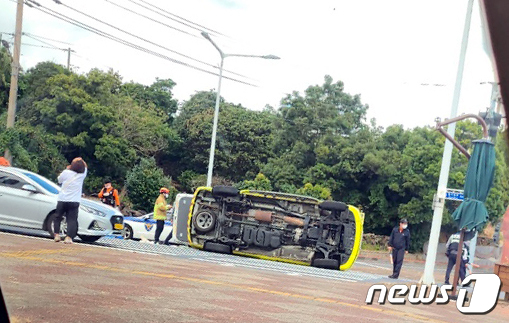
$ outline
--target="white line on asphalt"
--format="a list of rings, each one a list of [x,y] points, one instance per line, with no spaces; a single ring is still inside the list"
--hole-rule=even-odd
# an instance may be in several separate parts
[[[320,278],[333,279],[348,282],[358,282],[358,280],[343,278],[335,276],[330,276],[317,274],[305,273],[301,273],[301,276],[307,276],[311,277]],[[256,270],[264,269],[276,272],[288,274],[291,273],[286,270],[262,266],[243,264],[237,264],[237,266],[246,267],[244,268],[258,269]],[[225,263],[217,260],[193,257],[191,259],[219,264]]]
[[[125,252],[136,253],[146,254],[153,255],[161,255],[158,253],[154,253],[146,252],[135,250],[124,249],[120,248],[116,248],[85,243],[74,243],[73,245],[78,245],[88,246],[113,250],[120,250]],[[0,234],[14,236],[26,238],[39,240],[49,242],[51,242],[51,244],[54,244],[53,240],[43,237],[39,237],[21,234],[16,233],[4,232],[0,232]]]
[[[392,271],[392,269],[385,267],[374,265],[367,263],[359,261],[357,261],[356,264],[368,266],[376,268],[383,269],[387,270]]]

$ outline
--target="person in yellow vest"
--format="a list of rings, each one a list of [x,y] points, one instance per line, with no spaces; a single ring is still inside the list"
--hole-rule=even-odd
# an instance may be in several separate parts
[[[170,190],[164,187],[160,189],[160,194],[155,203],[154,208],[154,215],[153,217],[156,221],[155,244],[158,244],[160,236],[164,228],[164,223],[167,218],[167,211],[173,206],[167,204],[166,200],[169,196]]]

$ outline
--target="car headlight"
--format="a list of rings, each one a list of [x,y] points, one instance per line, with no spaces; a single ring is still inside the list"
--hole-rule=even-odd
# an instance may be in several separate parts
[[[101,211],[84,205],[80,205],[80,208],[84,211],[98,216],[105,217],[106,215],[107,214]]]

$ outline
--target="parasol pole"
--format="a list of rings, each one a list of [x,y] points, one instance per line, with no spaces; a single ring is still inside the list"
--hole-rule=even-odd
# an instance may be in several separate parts
[[[463,252],[463,246],[464,240],[465,228],[462,228],[460,232],[460,239],[458,249],[454,274],[453,290],[451,296],[448,298],[453,299],[457,299],[457,295],[456,295],[459,276],[459,272],[461,264],[461,260]]]

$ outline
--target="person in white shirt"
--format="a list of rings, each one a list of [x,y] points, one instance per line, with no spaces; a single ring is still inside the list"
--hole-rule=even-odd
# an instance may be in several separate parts
[[[56,209],[56,217],[54,223],[54,239],[56,243],[62,240],[59,234],[62,219],[65,214],[67,225],[67,231],[64,243],[71,244],[76,236],[78,229],[78,215],[82,192],[83,183],[87,174],[87,165],[81,157],[78,157],[73,160],[71,164],[58,176],[58,183],[62,185],[61,191],[58,196],[58,201]]]

